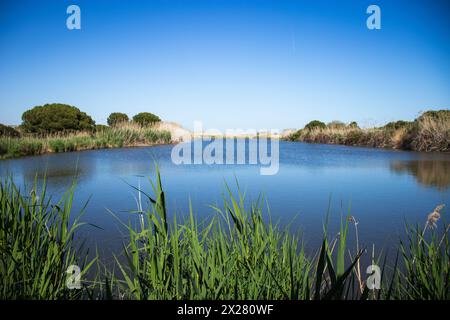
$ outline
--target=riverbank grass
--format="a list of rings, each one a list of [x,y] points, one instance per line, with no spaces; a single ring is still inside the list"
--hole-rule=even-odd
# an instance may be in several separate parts
[[[88,252],[83,249],[82,243],[78,243],[75,239],[75,235],[83,224],[80,220],[81,215],[75,217],[71,216],[74,192],[72,186],[58,202],[52,203],[47,196],[45,183],[38,187],[36,182],[32,189],[26,193],[18,188],[9,178],[0,182],[0,299],[42,299],[46,300],[61,299],[78,299],[82,297],[84,290],[70,290],[67,286],[67,272],[70,266],[75,265],[80,267],[80,276],[84,277],[96,259],[88,261]]]
[[[382,127],[364,129],[353,125],[327,126],[316,126],[313,128],[305,128],[297,131],[289,136],[287,140],[313,143],[336,144],[355,146],[360,146],[430,152],[450,152],[450,111],[446,110],[439,111],[429,111],[424,113],[412,122],[402,121],[392,122]]]
[[[171,135],[169,131],[156,130],[151,127],[145,127],[132,123],[126,123],[111,127],[101,127],[92,132],[88,131],[56,134],[40,136],[34,135],[26,135],[19,137],[8,137],[4,136],[0,137],[0,159],[14,158],[24,156],[52,153],[76,151],[98,149],[143,146],[158,144],[166,144],[171,142]]]

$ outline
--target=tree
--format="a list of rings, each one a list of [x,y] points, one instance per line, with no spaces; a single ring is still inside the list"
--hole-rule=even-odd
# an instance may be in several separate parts
[[[80,111],[77,107],[64,104],[58,104],[46,104],[43,106],[37,106],[23,113],[22,118],[22,127],[25,131],[35,133],[51,133],[65,131],[92,130],[95,128],[95,123],[93,119],[85,113]]]
[[[146,126],[151,125],[157,122],[161,121],[161,119],[157,116],[151,113],[147,112],[143,112],[138,114],[133,117],[133,121],[141,125],[142,126]]]
[[[109,126],[113,126],[121,123],[128,122],[129,120],[128,115],[124,113],[116,112],[110,114],[107,120],[107,122]]]
[[[309,130],[318,129],[318,128],[322,129],[326,128],[326,127],[325,123],[322,122],[317,120],[313,120],[306,125],[304,129]]]

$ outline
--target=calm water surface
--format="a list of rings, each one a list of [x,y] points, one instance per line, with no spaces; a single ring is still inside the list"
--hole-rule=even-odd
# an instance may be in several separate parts
[[[77,177],[75,209],[79,209],[90,198],[84,220],[102,228],[86,227],[84,235],[89,237],[91,245],[96,243],[104,253],[117,250],[121,243],[124,231],[108,210],[115,212],[124,222],[132,217],[127,211],[136,209],[136,192],[129,184],[151,191],[147,177],[154,177],[153,160],[159,164],[168,203],[170,214],[185,215],[191,199],[196,214],[200,217],[209,217],[215,214],[209,205],[221,203],[225,183],[235,187],[235,177],[249,199],[255,199],[262,193],[269,204],[272,219],[283,225],[290,225],[291,232],[300,232],[310,248],[318,246],[322,233],[322,225],[330,205],[329,232],[336,232],[342,214],[351,213],[359,222],[361,242],[368,247],[374,242],[379,248],[388,246],[398,240],[404,229],[404,221],[422,224],[436,205],[444,203],[450,206],[450,156],[443,154],[430,154],[341,146],[280,142],[280,166],[278,174],[271,176],[261,176],[257,165],[174,165],[171,161],[171,145],[153,147],[101,150],[47,155],[0,161],[0,176],[12,175],[19,185],[31,185],[36,173],[41,177],[47,172],[48,193],[57,198],[71,185],[73,179]]]

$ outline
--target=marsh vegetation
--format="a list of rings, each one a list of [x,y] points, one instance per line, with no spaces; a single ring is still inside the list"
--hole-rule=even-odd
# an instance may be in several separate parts
[[[115,148],[164,144],[171,142],[171,136],[170,132],[161,130],[156,130],[151,127],[145,127],[132,123],[124,123],[113,127],[102,127],[92,131],[86,131],[66,133],[61,133],[47,134],[39,136],[33,135],[23,135],[20,137],[0,137],[0,159],[14,158],[24,156],[63,152],[111,148]]]
[[[390,258],[379,248],[365,248],[348,240],[350,233],[358,234],[358,220],[351,215],[343,216],[338,234],[329,234],[325,222],[322,245],[311,254],[306,253],[301,237],[286,228],[282,228],[263,215],[263,201],[249,202],[238,188],[236,194],[227,187],[222,206],[213,206],[218,215],[209,221],[199,221],[191,209],[187,219],[180,219],[174,214],[170,219],[161,178],[158,172],[150,193],[138,190],[143,197],[137,209],[129,213],[139,218],[137,223],[123,224],[128,233],[123,245],[123,252],[116,255],[114,266],[103,264],[100,254],[89,257],[82,249],[83,241],[75,236],[80,227],[88,228],[93,226],[83,225],[79,215],[72,219],[73,188],[59,201],[53,203],[45,194],[45,185],[35,185],[26,195],[9,179],[2,180],[0,187],[0,243],[2,254],[0,268],[1,298],[6,299],[26,298],[30,299],[275,299],[450,299],[450,245],[448,236],[449,226],[443,218],[444,206],[439,204],[425,219],[422,225],[406,226],[406,240],[398,243],[396,257]],[[363,256],[369,256],[381,269],[380,290],[369,290],[366,274],[360,263]],[[82,265],[83,285],[80,290],[68,290],[65,283],[66,269],[71,264]]]
[[[24,156],[95,149],[129,147],[167,143],[171,143],[171,134],[167,131],[154,129],[153,124],[161,121],[159,117],[149,112],[143,112],[133,116],[133,121],[129,121],[128,116],[122,113],[112,112],[108,118],[108,125],[96,125],[91,117],[74,106],[63,104],[47,104],[42,106],[37,106],[23,113],[22,118],[22,124],[16,128],[0,125],[0,159],[14,158]]]
[[[312,143],[340,144],[345,145],[408,150],[430,152],[450,152],[450,110],[441,110],[439,111],[429,111],[424,113],[413,121],[398,121],[389,123],[384,126],[375,128],[359,128],[357,124],[353,122],[347,125],[343,123],[335,121],[327,125],[319,121],[312,121],[303,128],[290,135],[288,139],[292,141],[300,141]]]

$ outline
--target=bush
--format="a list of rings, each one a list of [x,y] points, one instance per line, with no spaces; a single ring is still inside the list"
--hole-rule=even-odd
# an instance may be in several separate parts
[[[0,137],[20,137],[20,133],[12,127],[1,124],[0,125]]]
[[[322,122],[317,120],[313,120],[306,125],[304,129],[309,130],[318,129],[322,129],[326,128],[326,127],[325,123]]]
[[[95,126],[95,123],[90,116],[85,113],[80,111],[78,108],[64,104],[47,104],[43,106],[37,106],[32,109],[25,112],[22,116],[22,126],[25,131],[35,133],[51,133],[65,131],[94,130]]]
[[[147,112],[143,112],[138,114],[133,117],[133,121],[141,125],[142,126],[146,126],[151,125],[157,122],[161,121],[161,119],[157,116],[151,113]]]
[[[393,130],[397,130],[403,128],[408,129],[413,123],[408,121],[398,120],[400,121],[390,122],[384,126],[384,129]]]
[[[420,116],[415,120],[421,121],[420,120],[428,119],[426,118],[433,120],[445,120],[449,121],[450,119],[450,110],[438,110],[436,111],[427,111],[425,112]]]
[[[346,127],[345,123],[342,122],[337,120],[335,120],[327,124],[327,127],[333,129],[339,129],[344,128]]]
[[[302,133],[302,129],[301,129],[299,130],[298,130],[288,136],[288,140],[291,141],[297,141],[300,137]]]
[[[357,123],[358,122],[353,121],[347,126],[350,128],[355,129],[359,129],[359,127]]]
[[[128,115],[124,114],[126,113],[115,112],[110,114],[107,120],[107,122],[109,126],[113,126],[120,123],[127,122],[129,121]]]

